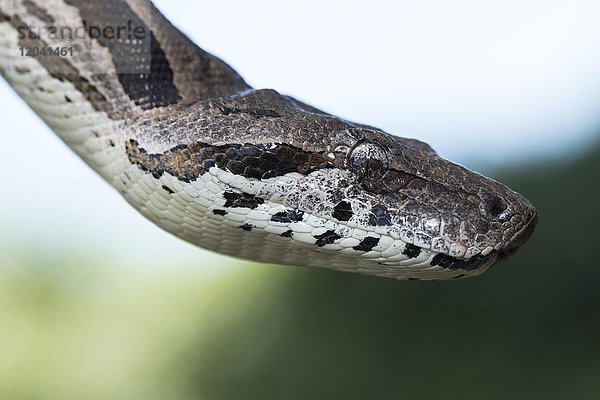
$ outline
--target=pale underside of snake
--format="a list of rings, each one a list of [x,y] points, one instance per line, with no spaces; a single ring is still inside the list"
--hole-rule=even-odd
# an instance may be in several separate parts
[[[94,2],[85,0],[0,0],[0,71],[3,77],[62,140],[119,192],[136,209],[160,227],[189,242],[220,253],[262,262],[330,268],[398,279],[446,279],[477,275],[516,251],[530,236],[538,219],[534,208],[524,197],[501,184],[441,158],[425,142],[393,136],[375,128],[342,120],[273,90],[254,90],[226,63],[198,48],[146,0],[115,0]]]

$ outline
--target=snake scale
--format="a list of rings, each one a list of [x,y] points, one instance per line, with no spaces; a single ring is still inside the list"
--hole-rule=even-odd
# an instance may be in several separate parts
[[[253,89],[225,62],[200,49],[165,19],[153,4],[144,0],[0,0],[0,74],[45,122],[77,154],[120,193],[139,212],[160,227],[182,239],[209,250],[241,258],[269,263],[321,267],[398,279],[439,280],[477,275],[512,254],[531,236],[538,217],[530,201],[500,183],[439,157],[428,145],[417,140],[393,136],[373,127],[346,121],[270,89]]]

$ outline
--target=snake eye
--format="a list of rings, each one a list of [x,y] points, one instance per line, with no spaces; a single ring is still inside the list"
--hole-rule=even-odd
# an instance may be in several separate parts
[[[376,142],[366,141],[361,141],[350,152],[348,165],[350,170],[360,177],[362,186],[367,190],[374,191],[379,187],[382,179],[388,169],[388,160],[387,153],[384,147]]]

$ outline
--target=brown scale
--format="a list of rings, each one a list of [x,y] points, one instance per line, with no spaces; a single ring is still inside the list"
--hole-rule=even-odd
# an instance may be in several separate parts
[[[143,170],[152,173],[157,179],[166,172],[185,182],[190,182],[196,179],[214,166],[231,171],[234,174],[256,179],[266,179],[294,172],[306,175],[313,171],[324,168],[331,168],[341,161],[340,157],[332,160],[322,153],[308,152],[293,146],[285,144],[264,145],[234,144],[216,146],[200,143],[189,145],[179,145],[168,150],[161,154],[148,154],[134,139],[125,144],[129,160]]]

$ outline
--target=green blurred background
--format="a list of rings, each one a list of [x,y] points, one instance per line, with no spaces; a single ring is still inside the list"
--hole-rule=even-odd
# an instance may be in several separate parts
[[[342,117],[379,126],[387,131],[426,140],[442,155],[498,179],[527,196],[538,208],[540,222],[532,238],[515,256],[480,277],[450,282],[402,282],[314,269],[259,265],[214,255],[177,240],[143,219],[66,148],[0,80],[0,326],[0,400],[311,399],[600,399],[600,264],[598,255],[600,146],[600,6],[596,0],[509,0],[494,3],[469,0],[442,2],[435,0],[407,1],[283,2],[274,0],[203,2],[159,0],[158,5],[201,46],[230,62],[254,87],[274,87]]]
[[[0,277],[0,399],[328,399],[332,398],[589,399],[600,397],[600,271],[596,254],[600,221],[597,200],[600,196],[596,174],[600,171],[600,149],[596,146],[577,160],[532,165],[492,174],[528,196],[539,209],[540,223],[531,241],[512,258],[480,277],[444,283],[402,282],[313,269],[250,265],[211,278],[190,268],[175,274],[144,274],[142,268],[124,266],[82,249],[28,252],[17,248],[3,249]]]

